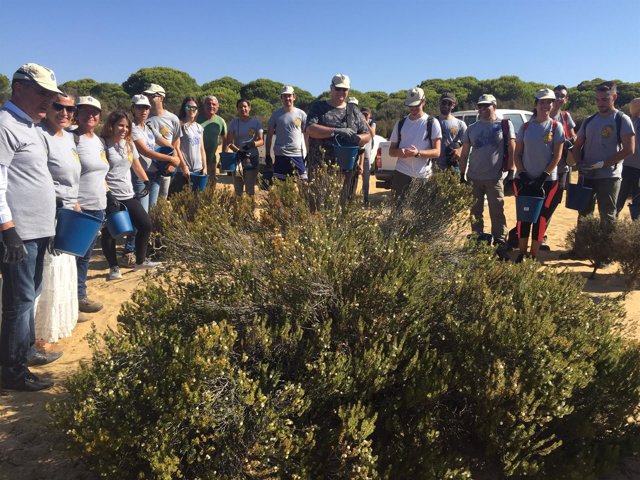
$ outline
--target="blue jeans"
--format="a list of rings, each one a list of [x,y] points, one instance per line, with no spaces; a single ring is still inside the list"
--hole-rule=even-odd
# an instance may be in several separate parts
[[[77,279],[78,299],[80,300],[87,297],[86,284],[89,263],[97,236],[97,234],[84,256],[76,258],[77,270]],[[101,220],[104,220],[105,215],[103,210],[82,210],[82,212],[92,216]]]
[[[150,190],[148,195],[139,199],[140,202],[147,213],[157,204],[161,183],[161,177],[157,172],[153,173],[146,172],[150,182]],[[134,227],[134,233],[127,236],[124,248],[124,253],[135,252],[135,237],[136,231]],[[137,194],[144,189],[144,182],[139,179],[132,170],[132,181],[134,192]]]
[[[0,334],[0,366],[2,366],[2,380],[18,381],[24,378],[28,370],[26,365],[28,357],[35,344],[34,311],[35,301],[41,290],[42,284],[43,261],[49,241],[49,237],[23,241],[26,251],[26,256],[21,262],[14,264],[0,263],[0,269],[3,277],[2,296],[2,320]]]

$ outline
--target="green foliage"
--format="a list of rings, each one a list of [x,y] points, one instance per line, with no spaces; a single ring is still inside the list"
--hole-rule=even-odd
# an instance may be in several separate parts
[[[282,83],[267,79],[257,79],[247,83],[240,88],[240,93],[241,97],[252,101],[256,99],[260,99],[271,104],[272,107],[278,107],[281,105],[280,96],[280,90],[284,84]]]
[[[129,76],[122,86],[126,93],[130,96],[141,93],[152,83],[158,84],[164,88],[166,93],[165,101],[164,105],[168,110],[177,112],[182,101],[185,96],[192,95],[198,96],[200,93],[200,89],[195,80],[187,73],[172,68],[164,67],[154,67],[152,68],[143,68]]]
[[[240,90],[243,85],[243,83],[236,79],[228,76],[225,76],[218,79],[202,84],[201,88],[203,91],[216,89],[221,88],[225,88],[238,93],[239,94]]]
[[[640,285],[640,247],[640,221],[619,220],[616,224],[615,230],[613,234],[610,249],[614,258],[619,264],[624,277],[626,289],[630,291],[636,288]]]
[[[86,96],[91,95],[91,90],[99,85],[99,82],[93,79],[87,78],[85,79],[68,81],[60,85],[60,89],[68,94],[75,96]]]
[[[0,74],[0,102],[3,102],[10,97],[10,88],[11,84],[9,78],[2,74]]]
[[[113,83],[101,83],[88,78],[79,80],[66,82],[60,85],[60,89],[72,96],[93,96],[100,101],[103,109],[107,113],[118,109],[128,111],[130,107],[130,98],[120,85]]]
[[[584,258],[590,261],[593,267],[593,271],[590,278],[594,278],[596,272],[600,265],[613,260],[614,253],[611,248],[611,238],[615,225],[609,225],[592,215],[579,218],[578,225],[567,234],[567,245],[569,249],[574,251],[579,258]]]
[[[266,127],[266,123],[269,118],[275,107],[271,104],[264,100],[260,98],[254,98],[251,102],[251,116],[257,117],[263,123],[263,127]]]
[[[94,361],[71,378],[68,397],[50,407],[52,414],[73,445],[104,476],[112,478],[312,479],[489,478],[590,479],[600,467],[616,461],[636,442],[637,427],[625,421],[640,401],[640,350],[622,341],[617,327],[624,314],[619,299],[604,299],[597,304],[581,292],[581,282],[571,275],[501,262],[474,244],[454,248],[456,232],[442,221],[412,229],[409,221],[394,223],[388,216],[396,213],[392,205],[366,210],[337,202],[341,177],[321,174],[326,201],[312,214],[307,188],[292,181],[275,184],[256,213],[251,200],[210,188],[196,196],[186,191],[159,205],[154,220],[160,222],[173,266],[122,309],[119,328],[94,345]],[[452,193],[451,176],[439,175],[409,194],[405,217],[423,219],[422,209],[442,210],[454,227],[465,208],[462,186]],[[449,246],[427,240],[439,235],[449,239]]]

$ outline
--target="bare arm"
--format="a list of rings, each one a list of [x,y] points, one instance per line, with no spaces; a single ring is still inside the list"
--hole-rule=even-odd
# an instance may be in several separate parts
[[[461,174],[463,177],[465,176],[468,162],[469,152],[470,154],[471,144],[469,143],[464,143],[462,149],[459,161],[459,166]]]
[[[604,162],[603,167],[604,168],[610,167],[625,159],[625,158],[634,154],[635,150],[635,139],[633,133],[630,133],[622,137],[622,149],[613,155]]]
[[[514,165],[514,161],[516,144],[515,139],[509,139],[508,148],[508,154],[509,158],[508,163],[508,168],[509,170],[513,170]]]
[[[139,139],[134,141],[136,148],[140,154],[147,158],[151,158],[151,159],[169,163],[175,166],[179,165],[179,159],[176,155],[172,156],[160,153],[148,148],[146,144],[143,139]],[[165,146],[172,146],[165,140],[166,144]]]

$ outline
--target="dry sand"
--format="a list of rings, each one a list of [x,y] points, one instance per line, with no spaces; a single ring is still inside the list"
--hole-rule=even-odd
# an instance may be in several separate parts
[[[50,418],[45,410],[45,405],[64,394],[65,379],[75,371],[80,361],[89,361],[91,356],[86,337],[94,324],[99,333],[116,326],[116,318],[122,304],[130,298],[131,294],[141,283],[143,275],[123,268],[123,279],[107,282],[107,263],[97,250],[90,265],[88,285],[90,296],[103,303],[105,308],[92,316],[90,322],[79,324],[71,337],[60,341],[57,347],[65,351],[63,357],[51,365],[34,369],[34,373],[49,376],[56,381],[55,387],[47,391],[34,393],[6,392],[0,399],[0,479],[23,480],[47,479],[54,480],[90,479],[95,478],[81,461],[72,458],[66,453],[63,440],[60,434],[50,428]],[[542,252],[540,257],[548,268],[567,269],[578,272],[587,278],[592,270],[585,261],[558,261],[558,254],[565,250],[565,236],[576,223],[576,212],[565,209],[562,204],[554,215],[547,235],[552,252]],[[619,295],[623,290],[623,280],[617,273],[617,267],[613,266],[597,273],[595,280],[587,280],[583,291],[596,295]],[[628,316],[628,337],[636,340],[640,338],[640,291],[634,291],[627,296],[625,303]],[[640,462],[628,461],[616,472],[608,476],[605,480],[640,479]],[[509,225],[513,227],[515,220],[514,202],[512,197],[507,199],[506,213]],[[372,176],[371,187],[371,199],[374,203],[389,194],[384,190],[377,190]],[[490,222],[485,211],[485,225],[489,228]],[[228,178],[222,177],[222,182],[228,184]]]

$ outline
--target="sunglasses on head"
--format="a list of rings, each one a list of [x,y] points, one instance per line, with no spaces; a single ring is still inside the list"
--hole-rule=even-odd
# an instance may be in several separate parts
[[[56,102],[55,101],[52,105],[53,109],[58,112],[64,109],[67,113],[71,114],[75,112],[77,107],[73,106],[66,106]]]

